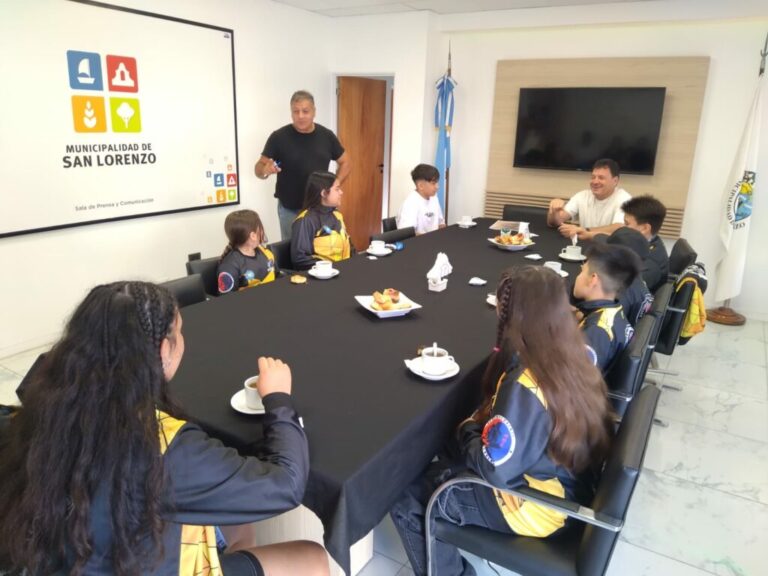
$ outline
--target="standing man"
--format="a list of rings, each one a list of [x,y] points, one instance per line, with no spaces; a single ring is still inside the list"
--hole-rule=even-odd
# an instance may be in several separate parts
[[[338,166],[335,185],[342,183],[352,169],[350,159],[334,132],[314,122],[316,110],[312,94],[302,90],[294,93],[290,101],[292,123],[272,132],[265,145],[261,157],[254,167],[257,178],[266,179],[272,174],[277,174],[277,179],[274,196],[278,199],[278,213],[282,240],[290,239],[292,223],[298,215],[303,205],[305,188],[309,174],[316,171],[327,171],[331,160],[336,161]]]
[[[580,240],[590,240],[597,234],[610,234],[624,224],[624,214],[621,208],[623,204],[632,198],[627,191],[618,187],[620,172],[618,163],[610,159],[601,159],[594,163],[591,176],[590,189],[578,192],[566,203],[561,199],[551,199],[547,216],[548,226],[557,227],[562,236],[569,238],[576,234]],[[579,219],[579,225],[564,223],[574,219]]]

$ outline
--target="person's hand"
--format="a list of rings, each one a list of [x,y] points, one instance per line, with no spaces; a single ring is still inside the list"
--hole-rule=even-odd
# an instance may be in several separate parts
[[[264,166],[263,171],[265,178],[272,174],[278,174],[281,170],[279,164],[272,159],[267,157],[267,161]]]
[[[553,198],[549,204],[549,211],[552,213],[557,213],[559,210],[564,209],[565,201],[561,199],[557,198]]]
[[[561,235],[566,238],[570,238],[575,235],[581,239],[583,239],[582,234],[587,231],[577,225],[571,224],[563,224],[559,226],[558,230]]]
[[[259,373],[260,376],[257,385],[258,391],[262,398],[271,393],[278,392],[282,392],[287,394],[291,394],[291,372],[289,366],[280,360],[269,357],[259,357],[258,361]]]

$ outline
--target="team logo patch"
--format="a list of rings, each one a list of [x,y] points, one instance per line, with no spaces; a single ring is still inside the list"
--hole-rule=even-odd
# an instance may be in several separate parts
[[[227,272],[221,272],[218,277],[218,288],[220,293],[226,293],[231,291],[234,287],[235,283],[232,275]]]
[[[254,271],[250,270],[247,270],[244,274],[245,279],[249,282],[255,279],[255,275]]]
[[[597,366],[598,362],[598,358],[597,354],[594,349],[590,346],[586,344],[587,354],[588,356],[593,365]]]
[[[509,421],[502,416],[498,415],[490,419],[486,424],[483,430],[482,437],[483,447],[482,451],[485,458],[495,466],[499,466],[506,462],[511,457],[514,452],[516,443],[516,439],[514,431]]]

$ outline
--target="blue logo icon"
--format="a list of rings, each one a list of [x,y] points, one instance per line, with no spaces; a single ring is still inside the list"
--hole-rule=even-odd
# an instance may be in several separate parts
[[[214,176],[214,186],[216,187],[220,187],[224,186],[224,174],[222,173],[215,173]]]
[[[70,88],[80,90],[90,90],[99,91],[103,89],[102,71],[99,53],[97,53],[67,50],[67,57]]]

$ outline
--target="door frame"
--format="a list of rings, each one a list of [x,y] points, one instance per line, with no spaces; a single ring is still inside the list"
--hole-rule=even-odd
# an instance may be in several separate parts
[[[338,106],[339,102],[337,86],[339,77],[355,77],[386,81],[385,119],[384,130],[384,151],[382,187],[382,218],[389,217],[391,178],[391,153],[394,87],[395,75],[391,74],[339,73],[332,73],[332,124],[335,129],[335,133],[338,134]],[[352,158],[352,168],[354,171],[354,158]]]

